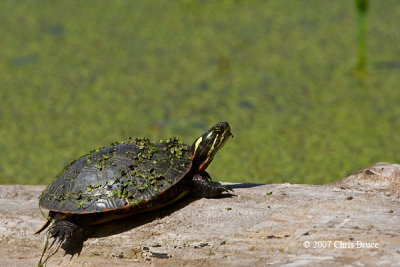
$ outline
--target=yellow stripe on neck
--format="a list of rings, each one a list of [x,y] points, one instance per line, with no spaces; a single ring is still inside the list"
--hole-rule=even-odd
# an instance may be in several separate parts
[[[199,145],[201,143],[202,139],[202,137],[199,137],[196,142],[195,145],[194,152],[193,150],[193,155],[195,155]]]

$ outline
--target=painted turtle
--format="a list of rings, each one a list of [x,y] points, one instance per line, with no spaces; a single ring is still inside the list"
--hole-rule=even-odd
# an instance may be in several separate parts
[[[219,122],[213,126],[189,147],[176,137],[154,143],[146,139],[130,139],[122,142],[110,144],[111,146],[95,150],[73,162],[62,171],[47,187],[40,196],[39,203],[40,207],[49,210],[47,222],[35,233],[40,233],[53,222],[50,232],[51,236],[61,241],[72,236],[73,232],[82,226],[92,225],[126,217],[132,215],[161,208],[176,201],[189,192],[193,193],[197,196],[211,198],[220,196],[224,192],[229,192],[228,188],[216,182],[211,182],[211,178],[205,170],[213,159],[216,153],[232,135],[229,124],[225,122]]]

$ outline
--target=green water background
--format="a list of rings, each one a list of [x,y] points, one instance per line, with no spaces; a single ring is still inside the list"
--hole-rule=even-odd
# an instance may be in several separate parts
[[[225,0],[215,1],[199,0],[105,1],[5,0],[0,2],[0,183],[46,184],[68,163],[95,148],[129,137],[148,137],[154,140],[178,135],[189,145],[216,121],[229,121],[235,136],[218,154],[208,169],[214,179],[235,182],[276,183],[286,182],[319,184],[329,182],[379,161],[400,162],[400,33],[399,29],[400,5],[396,0],[370,1],[367,20],[367,64],[365,73],[354,72],[357,61],[357,14],[353,1],[290,0],[286,1]]]

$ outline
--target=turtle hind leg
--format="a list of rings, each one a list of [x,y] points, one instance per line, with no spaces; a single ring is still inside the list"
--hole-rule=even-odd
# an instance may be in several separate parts
[[[211,198],[221,197],[222,193],[226,192],[230,195],[233,195],[229,192],[233,190],[225,186],[221,185],[221,183],[217,182],[210,182],[211,178],[208,176],[209,177],[204,177],[200,175],[194,175],[191,181],[192,187],[191,185],[190,191],[191,191],[196,195],[200,197]]]
[[[70,239],[75,231],[78,230],[79,226],[69,221],[65,220],[56,220],[53,225],[50,229],[50,233],[51,237],[57,239],[61,242],[67,239]]]
[[[43,251],[41,257],[39,261],[38,266],[44,266],[48,259],[57,253],[57,252],[64,242],[72,237],[75,231],[77,231],[80,227],[72,222],[62,219],[54,219],[50,217],[42,228],[36,232],[39,233],[48,227],[52,221],[54,221],[52,225],[49,229],[46,234],[46,239]],[[50,254],[50,249],[58,240],[58,244],[55,250]],[[43,261],[46,251],[48,251],[46,258]],[[50,245],[49,239],[54,238]]]
[[[57,253],[57,252],[66,239],[67,240],[71,238],[73,234],[79,227],[75,224],[66,220],[55,219],[53,225],[49,229],[46,234],[46,239],[43,251],[41,257],[39,261],[38,266],[44,266],[48,259]],[[53,219],[50,217],[43,227],[36,232],[39,233],[45,229],[46,229]],[[56,248],[53,252],[49,251],[58,240],[58,244]],[[50,244],[49,239],[54,237],[54,239]],[[48,252],[45,259],[43,260],[47,250]]]

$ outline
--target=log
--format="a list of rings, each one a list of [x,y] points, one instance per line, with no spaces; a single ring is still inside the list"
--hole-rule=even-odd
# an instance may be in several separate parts
[[[273,265],[296,266],[363,265],[376,266],[381,265],[394,266],[400,263],[400,225],[399,221],[400,207],[399,190],[400,164],[378,163],[333,184],[323,185],[279,184],[226,184],[234,190],[235,196],[216,199],[185,199],[160,211],[130,217],[123,220],[88,228],[70,244],[64,243],[56,252],[56,243],[47,253],[55,253],[45,262],[49,266],[109,266],[113,264],[120,266],[141,266],[150,264],[156,266],[258,266]],[[38,207],[38,197],[45,186],[11,185],[0,185],[0,266],[36,266],[43,250],[46,234],[34,235],[35,231],[45,222]]]

